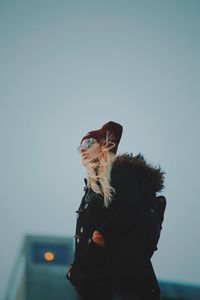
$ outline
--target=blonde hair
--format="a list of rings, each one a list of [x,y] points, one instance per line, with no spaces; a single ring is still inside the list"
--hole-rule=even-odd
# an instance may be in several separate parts
[[[87,182],[88,187],[92,189],[94,192],[102,195],[104,200],[104,207],[108,207],[112,200],[113,194],[115,193],[115,189],[111,186],[110,182],[111,180],[110,176],[111,174],[112,164],[117,156],[112,152],[110,150],[116,145],[109,140],[109,136],[107,134],[106,139],[106,140],[101,143],[100,142],[101,148],[101,150],[97,157],[96,161],[89,162],[86,166],[88,175],[88,184]]]

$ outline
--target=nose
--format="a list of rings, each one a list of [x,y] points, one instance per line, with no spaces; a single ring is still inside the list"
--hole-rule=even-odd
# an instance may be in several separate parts
[[[80,149],[81,153],[85,153],[86,151],[86,149],[84,148],[82,148]]]

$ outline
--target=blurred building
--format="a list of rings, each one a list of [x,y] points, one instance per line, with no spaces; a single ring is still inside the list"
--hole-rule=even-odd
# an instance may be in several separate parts
[[[73,259],[73,250],[74,238],[66,238],[42,236],[36,235],[29,235],[24,238],[24,241],[22,247],[17,259],[11,278],[7,294],[6,300],[73,300],[77,299],[77,295],[73,287],[65,277],[67,265],[71,263]]]
[[[186,284],[176,282],[166,281],[161,281],[160,279],[159,283],[161,290],[161,296],[162,294],[161,300],[200,300],[200,286],[197,286],[185,283]]]

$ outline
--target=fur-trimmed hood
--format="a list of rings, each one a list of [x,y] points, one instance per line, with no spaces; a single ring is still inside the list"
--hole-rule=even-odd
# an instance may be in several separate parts
[[[113,165],[117,166],[123,164],[124,166],[124,164],[131,167],[140,175],[144,178],[151,182],[154,187],[155,191],[156,192],[160,192],[164,187],[164,176],[165,172],[161,170],[161,166],[156,167],[149,163],[144,159],[143,155],[139,153],[139,154],[135,156],[131,153],[130,154],[126,153],[121,155],[117,155]]]

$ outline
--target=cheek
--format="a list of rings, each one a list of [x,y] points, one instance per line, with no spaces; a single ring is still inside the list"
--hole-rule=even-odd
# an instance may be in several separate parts
[[[99,151],[97,148],[93,148],[92,150],[91,148],[89,152],[88,150],[88,155],[91,156],[93,156],[98,155]]]
[[[90,149],[92,150],[88,151],[88,155],[91,156],[92,156],[96,153],[95,149]]]
[[[94,153],[96,154],[100,153],[100,147],[99,146],[95,148],[94,149]]]

